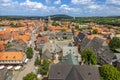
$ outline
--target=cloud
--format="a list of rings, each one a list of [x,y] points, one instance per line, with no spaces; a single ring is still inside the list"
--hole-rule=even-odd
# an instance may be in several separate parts
[[[71,3],[76,4],[83,4],[81,5],[92,4],[93,2],[93,0],[71,0]]]
[[[120,0],[106,0],[106,4],[111,4],[116,5],[120,5]]]
[[[95,4],[88,5],[88,8],[91,9],[100,9],[101,7],[101,6],[96,4]]]
[[[57,0],[53,3],[56,4],[61,4],[61,0]]]
[[[13,6],[18,5],[18,2],[17,1],[13,2],[12,0],[2,0],[0,1],[1,5],[0,6],[3,7],[15,7]]]
[[[49,3],[51,1],[49,0],[45,0],[46,3]]]
[[[60,11],[67,12],[65,13],[72,12],[80,12],[81,10],[82,9],[78,8],[71,7],[65,4],[64,4],[59,7]]]
[[[45,8],[47,7],[42,4],[43,3],[37,2],[33,2],[29,0],[24,1],[26,2],[20,3],[20,6],[24,6],[32,9],[38,9]]]
[[[120,0],[107,0],[104,2],[101,3],[103,4],[98,3],[98,0],[71,0],[71,4],[65,3],[64,4],[60,1],[62,0],[44,0],[48,2],[52,1],[54,3],[51,5],[45,4],[39,1],[42,1],[40,0],[38,1],[40,2],[33,0],[26,0],[22,2],[20,2],[17,0],[0,0],[0,15],[37,15],[35,16],[40,15],[38,16],[44,15],[59,14],[59,13],[62,14],[67,14],[75,16],[77,15],[78,16],[89,16],[94,15],[92,16],[101,15],[119,15],[120,13]],[[59,4],[59,6],[57,5],[53,5],[55,4]]]

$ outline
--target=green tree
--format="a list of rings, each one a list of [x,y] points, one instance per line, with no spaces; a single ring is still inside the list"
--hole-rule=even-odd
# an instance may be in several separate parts
[[[74,27],[76,28],[74,29],[79,30],[79,26],[78,25]]]
[[[40,59],[42,55],[42,48],[40,48],[39,51]]]
[[[11,23],[10,26],[15,28],[20,27],[20,23],[19,25],[17,24]]]
[[[107,27],[108,29],[112,29],[114,27],[112,25],[108,25]]]
[[[36,66],[40,65],[41,62],[39,58],[37,57],[35,60],[34,66],[35,65]]]
[[[44,31],[47,31],[49,29],[46,27],[44,27]]]
[[[40,66],[39,65],[38,73],[40,73],[44,75],[46,75],[49,69],[50,61],[48,59],[44,59]]]
[[[98,32],[97,28],[96,30],[95,28],[93,31],[93,34],[97,34]]]
[[[24,78],[23,76],[23,80],[39,80],[37,79],[37,75],[35,75],[32,71],[31,73],[28,73]]]
[[[81,53],[81,57],[85,64],[93,64],[93,65],[97,64],[97,59],[96,52],[95,54],[92,50],[88,49],[85,49],[87,50],[83,50]]]
[[[110,40],[109,45],[110,49],[113,51],[115,51],[115,49],[120,48],[120,38],[116,37],[114,37]]]
[[[26,52],[27,58],[31,59],[33,56],[33,51],[31,47],[28,47]]]
[[[87,29],[91,29],[93,28],[89,26]]]
[[[104,80],[120,80],[120,73],[116,68],[111,65],[103,65],[100,69],[100,74],[103,79]]]
[[[53,26],[59,26],[59,23],[56,23],[54,20],[52,23]]]
[[[66,32],[66,29],[62,29],[61,32]]]

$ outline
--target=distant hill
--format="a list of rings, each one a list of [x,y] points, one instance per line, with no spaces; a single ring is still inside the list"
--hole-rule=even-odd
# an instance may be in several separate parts
[[[49,16],[50,16],[52,20],[57,20],[68,19],[72,19],[73,17],[68,15],[62,14],[58,14],[54,15],[51,15],[43,17],[46,19],[48,19]]]
[[[70,19],[74,18],[68,15],[62,14],[58,14],[54,15],[44,16],[0,16],[0,19],[5,20],[3,19],[14,20],[28,19],[34,19],[32,20],[37,19],[43,18],[41,19],[48,19],[49,16],[50,16],[52,20],[59,20],[66,19]]]

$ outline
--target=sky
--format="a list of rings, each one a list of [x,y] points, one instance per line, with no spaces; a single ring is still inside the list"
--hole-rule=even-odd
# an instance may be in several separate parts
[[[27,16],[44,16],[58,14],[66,14],[72,16],[120,16],[120,0],[0,0],[0,15],[10,15]]]

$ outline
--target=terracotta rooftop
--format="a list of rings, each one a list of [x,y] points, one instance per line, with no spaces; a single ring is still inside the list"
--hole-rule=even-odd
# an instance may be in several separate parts
[[[87,37],[88,39],[93,40],[95,36],[93,35],[87,35]]]
[[[48,42],[49,40],[48,41],[48,36],[42,36],[44,37],[39,37],[36,42],[36,44],[39,44],[43,39],[43,41]]]
[[[17,40],[21,39],[25,42],[26,42],[30,40],[30,36],[26,35],[20,35],[18,36],[14,36],[14,38],[12,39]]]
[[[11,32],[9,31],[15,31],[24,30],[25,28],[26,27],[21,27],[17,28],[7,27],[6,30],[7,31]]]
[[[9,42],[7,41],[0,41],[0,44],[7,44]]]
[[[25,54],[24,52],[0,52],[0,60],[22,60]]]
[[[5,49],[5,48],[3,44],[0,44],[0,51],[6,50]]]

